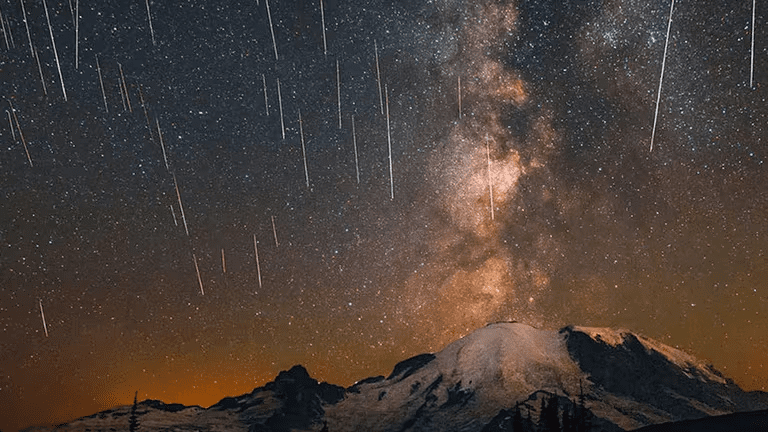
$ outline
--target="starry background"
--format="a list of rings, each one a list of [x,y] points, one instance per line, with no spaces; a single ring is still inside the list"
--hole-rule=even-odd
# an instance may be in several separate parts
[[[0,95],[4,100],[0,131],[0,401],[2,430],[63,421],[132,401],[132,396],[205,406],[258,387],[299,362],[316,378],[345,386],[370,375],[386,374],[397,361],[421,352],[434,351],[489,321],[516,320],[547,329],[572,324],[629,328],[704,358],[749,391],[768,387],[768,201],[766,197],[768,44],[766,3],[757,2],[753,84],[750,88],[751,2],[678,2],[674,8],[654,149],[649,147],[670,6],[668,1],[346,1],[319,1],[273,0],[270,9],[278,55],[276,60],[265,1],[149,2],[155,45],[143,1],[47,2],[66,95],[65,99],[42,2],[0,0],[4,25],[0,48]],[[177,181],[188,232],[184,227],[173,178]],[[387,98],[390,123],[392,185],[387,130]],[[305,176],[300,132],[304,137],[309,188]],[[23,12],[41,67],[30,48]],[[278,79],[283,113],[284,139],[278,100]],[[101,93],[97,57],[105,89]],[[43,304],[48,337],[41,322]]]

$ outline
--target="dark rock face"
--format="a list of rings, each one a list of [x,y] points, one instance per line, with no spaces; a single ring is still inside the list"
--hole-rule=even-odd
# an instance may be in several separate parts
[[[387,381],[399,376],[398,382],[408,377],[429,363],[437,357],[433,354],[429,353],[420,354],[400,362],[396,364],[391,374],[387,377]]]
[[[208,409],[213,410],[217,410],[221,411],[228,410],[235,410],[239,412],[243,410],[243,407],[241,401],[243,398],[230,397],[226,397]]]
[[[683,368],[672,362],[656,351],[647,349],[635,335],[627,333],[622,344],[614,346],[567,327],[560,332],[565,334],[568,352],[584,372],[588,373],[591,381],[611,393],[628,397],[674,415],[679,418],[695,418],[710,415],[702,409],[702,404],[714,410],[725,411],[734,411],[759,408],[751,397],[730,380],[724,383],[713,381],[696,368]],[[710,368],[709,373],[722,377],[716,370]],[[696,405],[690,403],[691,399],[697,401]]]
[[[172,413],[180,411],[188,408],[195,407],[201,408],[198,406],[187,406],[177,403],[167,404],[158,400],[154,400],[148,399],[141,402],[137,405],[144,407],[148,407],[163,411]]]
[[[265,421],[253,422],[249,427],[249,431],[254,432],[268,431],[273,432],[285,432],[296,429],[307,429],[314,423],[320,422],[325,413],[322,404],[334,404],[344,398],[345,388],[325,383],[319,383],[311,377],[303,366],[297,365],[288,370],[281,372],[274,381],[267,384],[259,390],[273,393],[272,397],[280,401],[280,407],[273,412]],[[231,406],[235,402],[229,401],[223,403]]]
[[[466,388],[462,388],[460,380],[452,387],[447,389],[448,395],[447,401],[442,404],[440,408],[447,408],[453,406],[463,407],[467,405],[467,403],[471,401],[475,395],[473,391]]]
[[[353,385],[347,388],[346,392],[355,393],[360,393],[360,387],[365,384],[370,384],[379,382],[385,380],[385,377],[381,375],[378,376],[366,378],[357,382]]]

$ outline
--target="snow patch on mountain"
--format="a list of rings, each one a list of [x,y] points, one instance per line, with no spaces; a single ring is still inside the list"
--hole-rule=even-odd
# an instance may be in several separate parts
[[[542,330],[518,323],[495,323],[476,331],[452,343],[438,353],[413,357],[431,361],[421,363],[419,370],[409,369],[407,376],[393,373],[388,379],[354,385],[357,392],[348,394],[344,401],[327,409],[326,416],[330,429],[343,431],[362,430],[423,430],[433,427],[439,428],[449,425],[452,430],[478,430],[503,408],[539,390],[577,395],[582,374],[578,366],[570,357],[563,338],[553,331]],[[425,424],[428,417],[430,424]]]

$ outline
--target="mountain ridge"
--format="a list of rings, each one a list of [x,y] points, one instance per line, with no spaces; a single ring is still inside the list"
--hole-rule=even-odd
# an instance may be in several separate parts
[[[557,330],[543,330],[515,322],[489,324],[449,344],[438,352],[419,354],[397,363],[389,375],[365,378],[346,388],[316,381],[302,365],[280,373],[275,380],[244,395],[224,398],[207,409],[145,400],[140,405],[142,430],[164,430],[169,427],[179,431],[217,431],[229,430],[254,432],[299,430],[314,431],[420,431],[425,430],[480,431],[503,412],[523,402],[533,420],[539,414],[535,406],[546,394],[559,399],[560,406],[573,406],[580,397],[593,420],[591,430],[618,431],[665,423],[768,408],[768,394],[761,392],[745,392],[714,368],[684,352],[627,330],[570,326]],[[131,406],[105,411],[58,426],[56,430],[127,430],[127,416]],[[30,428],[25,431],[43,431],[51,428]]]

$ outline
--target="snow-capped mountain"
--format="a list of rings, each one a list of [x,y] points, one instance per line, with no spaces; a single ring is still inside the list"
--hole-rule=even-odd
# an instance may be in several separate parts
[[[322,431],[463,431],[506,430],[515,412],[522,413],[530,424],[542,421],[546,405],[554,400],[555,414],[582,412],[588,414],[590,430],[621,431],[656,424],[768,408],[768,393],[745,392],[710,366],[681,351],[627,331],[598,328],[567,327],[558,331],[537,329],[520,323],[495,323],[479,329],[447,346],[440,352],[419,355],[398,363],[390,375],[364,379],[347,389],[313,380],[302,366],[279,374],[274,381],[245,395],[225,399],[207,409],[147,401],[138,404],[135,415],[142,431]],[[76,420],[56,430],[128,431],[132,406],[125,406]]]

